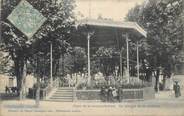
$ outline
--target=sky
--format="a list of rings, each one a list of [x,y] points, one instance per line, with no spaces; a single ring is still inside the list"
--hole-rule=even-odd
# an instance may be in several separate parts
[[[120,21],[124,20],[125,17],[129,10],[135,6],[136,4],[140,4],[144,2],[146,0],[76,0],[76,7],[75,11],[78,19],[87,18],[91,17],[89,18],[95,19],[100,15],[104,18],[109,18],[114,20],[115,21]]]

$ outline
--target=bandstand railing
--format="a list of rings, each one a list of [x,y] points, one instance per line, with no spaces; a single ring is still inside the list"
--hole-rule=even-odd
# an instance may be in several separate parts
[[[40,90],[43,92],[43,94],[42,98],[45,99],[46,99],[46,98],[50,93],[52,90],[59,87],[59,79],[57,78],[54,80],[53,81],[52,86],[51,84],[47,84],[49,85],[45,88]]]

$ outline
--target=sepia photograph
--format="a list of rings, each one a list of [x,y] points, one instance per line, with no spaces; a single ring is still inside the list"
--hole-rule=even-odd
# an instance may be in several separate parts
[[[184,0],[0,0],[0,116],[97,116],[184,116]]]

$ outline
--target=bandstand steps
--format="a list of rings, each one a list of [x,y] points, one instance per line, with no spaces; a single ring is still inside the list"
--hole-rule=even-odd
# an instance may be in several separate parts
[[[72,102],[73,100],[73,88],[69,87],[61,87],[57,89],[47,100],[48,101],[63,102]]]

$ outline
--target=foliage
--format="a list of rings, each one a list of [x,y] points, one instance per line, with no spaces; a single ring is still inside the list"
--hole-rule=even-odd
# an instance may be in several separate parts
[[[147,33],[147,38],[142,40],[145,42],[141,44],[141,58],[146,58],[149,63],[151,68],[157,70],[156,79],[157,79],[156,83],[158,80],[159,70],[160,68],[158,67],[162,67],[164,70],[168,70],[165,72],[173,72],[174,66],[177,61],[176,57],[182,49],[183,43],[183,39],[184,35],[183,34],[184,24],[181,17],[182,16],[183,8],[182,0],[169,0],[165,1],[155,0],[151,0],[147,1],[143,4],[132,9],[127,16],[127,20],[132,21],[136,21],[140,25],[146,29]],[[145,56],[147,57],[142,57]]]
[[[74,1],[72,0],[59,0],[61,1],[54,0],[56,1],[50,0],[27,0],[31,5],[44,15],[47,19],[45,23],[44,23],[33,37],[29,39],[16,28],[6,19],[7,17],[12,11],[20,1],[21,0],[3,0],[1,12],[2,40],[1,47],[4,51],[8,52],[14,62],[15,69],[15,73],[17,78],[18,87],[21,88],[21,83],[23,76],[23,72],[26,72],[23,69],[27,62],[29,60],[33,67],[36,68],[36,72],[39,76],[43,76],[43,71],[45,70],[49,70],[48,64],[49,60],[50,43],[52,42],[53,46],[53,51],[54,67],[56,67],[57,62],[60,57],[60,55],[64,53],[69,52],[71,48],[69,43],[67,41],[70,37],[70,32],[72,25],[75,21],[73,9],[74,9]],[[43,69],[44,66],[47,69]]]
[[[87,59],[86,53],[84,48],[78,47],[74,47],[69,54],[65,54],[64,59],[65,66],[64,67],[66,73],[71,73],[69,74],[76,73],[85,73],[86,69]]]
[[[7,54],[7,53],[0,51],[0,74],[8,73],[10,74],[14,73],[12,71],[13,66],[12,68],[12,62],[10,58]]]
[[[81,83],[77,86],[77,90],[85,89],[87,85],[85,84],[87,83]]]
[[[84,48],[78,47],[74,47],[73,51],[72,55],[73,53],[74,59],[74,71],[75,73],[80,72],[84,72],[86,68],[87,60],[87,56]]]
[[[141,6],[137,6],[133,9],[130,12],[127,16],[127,19],[131,21],[136,21],[146,29],[148,33],[148,37],[146,39],[147,44],[145,48],[144,48],[146,52],[145,53],[150,64],[155,68],[161,66],[165,68],[169,66],[167,65],[170,64],[174,62],[173,60],[177,60],[172,57],[176,56],[181,49],[183,41],[183,25],[180,18],[179,18],[181,14],[182,10],[182,0],[171,0],[165,1],[156,1],[151,1],[146,3]]]
[[[46,6],[44,9],[38,5],[38,3],[34,1],[32,1],[34,6],[39,8],[39,10],[44,11],[41,13],[46,15],[44,16],[47,17],[47,21],[41,28],[37,34],[35,34],[36,40],[37,40],[33,45],[34,56],[32,57],[38,56],[42,57],[43,61],[39,64],[43,64],[45,61],[48,62],[50,62],[50,43],[54,44],[53,45],[53,74],[56,75],[59,70],[58,71],[59,65],[59,59],[62,57],[60,56],[71,51],[71,47],[67,40],[70,39],[70,35],[71,29],[75,19],[73,15],[74,15],[73,10],[74,9],[73,0],[60,0],[62,1],[51,2],[53,1],[48,1],[44,2]],[[41,67],[37,69],[40,69],[49,70],[49,66],[48,63]],[[44,1],[39,1],[42,2]]]
[[[117,56],[119,56],[119,54],[115,48],[109,48],[101,47],[96,51],[96,55],[92,56],[99,62],[99,66],[97,67],[99,71],[103,73],[106,77],[112,74],[115,70],[115,66],[117,66],[119,61],[118,59],[117,61]]]

